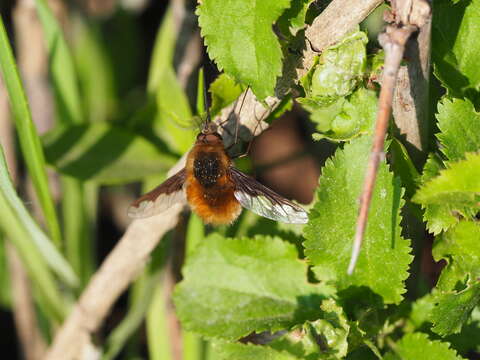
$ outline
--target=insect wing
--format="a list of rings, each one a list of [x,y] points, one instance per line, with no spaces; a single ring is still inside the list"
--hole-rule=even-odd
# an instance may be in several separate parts
[[[180,203],[186,203],[186,198],[184,186],[186,175],[185,169],[183,169],[169,178],[153,190],[142,196],[133,203],[131,205],[128,210],[128,216],[134,218],[143,218],[152,216],[161,213],[165,211],[175,204]]]
[[[289,201],[272,190],[261,184],[251,177],[243,173],[236,168],[230,167],[230,176],[235,184],[234,196],[240,203],[244,207],[259,215],[270,219],[287,223],[298,224],[304,224],[308,222],[308,216],[305,210],[299,206]]]

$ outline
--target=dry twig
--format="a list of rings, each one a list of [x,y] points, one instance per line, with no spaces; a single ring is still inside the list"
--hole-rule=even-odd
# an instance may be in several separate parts
[[[406,64],[401,65],[398,73],[397,78],[392,106],[392,112],[395,124],[399,131],[400,137],[409,152],[411,158],[417,166],[421,166],[426,156],[426,149],[428,142],[428,112],[430,61],[431,18],[419,29],[418,35],[410,38],[406,45],[405,50],[404,58],[407,59]]]
[[[385,32],[379,35],[379,41],[385,52],[385,58],[382,82],[382,87],[380,92],[376,124],[372,149],[365,176],[365,180],[360,200],[360,207],[350,262],[347,272],[352,275],[359,255],[367,221],[369,208],[378,169],[379,163],[384,157],[384,143],[392,106],[392,101],[399,67],[404,54],[406,44],[411,34],[416,31],[425,24],[430,14],[430,8],[428,3],[423,0],[411,0],[397,3],[396,1],[392,2],[395,24],[388,26]]]
[[[69,360],[79,357],[84,344],[88,342],[90,335],[98,329],[113,304],[120,294],[125,290],[148,259],[151,251],[155,248],[163,235],[176,225],[182,206],[177,206],[158,216],[150,218],[133,221],[122,238],[93,277],[65,322],[56,334],[54,341],[47,355],[46,360]],[[220,122],[234,116],[244,128],[248,129],[250,134],[254,133],[256,128],[260,133],[263,128],[257,126],[259,119],[264,119],[279,104],[280,100],[276,98],[270,98],[266,100],[268,107],[263,106],[250,91],[247,95],[240,112],[240,106],[238,102],[223,111],[216,121]],[[349,15],[359,8],[364,9],[366,2],[370,7],[370,11],[363,12],[364,17],[379,4],[380,0],[364,0],[366,1],[349,2],[357,5],[349,7],[348,13],[343,11],[334,14],[339,22],[346,18],[351,20],[343,21],[345,28],[350,30],[364,18],[353,18]],[[341,40],[343,35],[336,32],[337,25],[332,23],[329,27],[322,27],[317,23],[309,31],[317,34],[318,38],[330,39],[330,44]],[[305,56],[313,58],[315,54],[311,49]],[[334,0],[329,6],[340,3],[346,3],[342,0]],[[226,143],[233,140],[225,132]]]

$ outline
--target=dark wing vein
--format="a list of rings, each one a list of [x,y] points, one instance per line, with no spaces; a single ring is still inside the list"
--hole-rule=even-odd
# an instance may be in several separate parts
[[[235,184],[235,190],[237,198],[243,206],[255,212],[260,215],[273,219],[287,222],[300,223],[306,222],[307,218],[306,212],[302,208],[281,196],[269,188],[263,185],[251,177],[243,173],[234,167],[229,167],[230,176]],[[241,195],[242,193],[247,195]]]
[[[186,177],[186,172],[184,168],[166,180],[161,184],[132,203],[128,212],[129,216],[134,217],[145,217],[150,216],[165,210],[167,208],[177,202],[181,201],[183,198],[184,189],[183,189]],[[159,204],[162,200],[165,204]]]

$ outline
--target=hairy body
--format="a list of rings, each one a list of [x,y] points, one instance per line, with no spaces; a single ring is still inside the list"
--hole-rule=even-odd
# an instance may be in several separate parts
[[[224,147],[221,136],[216,132],[216,123],[209,122],[205,124],[194,145],[187,157],[186,166],[154,189],[133,202],[128,211],[129,216],[136,218],[146,217],[162,213],[175,204],[188,202],[193,211],[206,223],[217,225],[222,224],[231,224],[239,215],[243,206],[259,215],[271,219],[288,223],[303,224],[308,221],[307,213],[300,207],[284,198],[234,167]]]
[[[208,140],[200,137],[193,148],[188,155],[186,163],[186,192],[187,200],[195,213],[199,215],[204,222],[216,225],[223,224],[228,224],[232,222],[237,218],[241,211],[241,206],[234,195],[235,185],[229,175],[229,169],[232,164],[230,159],[226,153],[221,138],[213,137],[212,134]]]

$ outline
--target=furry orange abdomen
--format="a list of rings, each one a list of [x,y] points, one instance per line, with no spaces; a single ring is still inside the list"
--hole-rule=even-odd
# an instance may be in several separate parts
[[[226,224],[230,224],[237,218],[241,211],[241,206],[234,196],[234,184],[228,176],[228,171],[231,161],[226,153],[221,140],[214,143],[203,143],[199,140],[187,157],[186,168],[186,192],[187,200],[194,212],[206,223],[217,225]]]
[[[223,186],[219,184],[209,189],[204,189],[193,176],[189,176],[187,179],[186,193],[188,201],[193,211],[206,223],[215,225],[228,224],[232,223],[239,215],[241,211],[241,206],[234,196],[233,187],[229,186]],[[221,182],[219,178],[219,183],[223,183],[230,180],[226,179]]]

